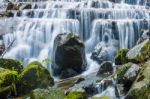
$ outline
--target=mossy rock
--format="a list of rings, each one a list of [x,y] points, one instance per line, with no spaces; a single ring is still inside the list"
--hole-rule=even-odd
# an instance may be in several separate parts
[[[123,83],[125,79],[124,76],[127,71],[133,64],[132,63],[129,63],[125,64],[119,68],[116,74],[117,78],[117,83],[119,83],[119,84]]]
[[[132,87],[127,95],[125,99],[149,99],[150,93],[150,73],[149,75],[150,69],[150,61],[149,61],[145,63],[144,66],[144,70],[141,70],[136,80],[132,86]]]
[[[135,63],[145,62],[146,60],[150,58],[150,40],[145,40],[145,41],[137,45],[130,50],[129,51],[127,54],[127,56],[126,56],[129,61]]]
[[[16,71],[11,71],[7,69],[1,68],[0,69],[0,98],[2,98],[2,99],[7,97],[9,95],[15,94],[16,92],[16,85],[15,85],[17,80],[18,74]]]
[[[13,70],[19,72],[17,73],[21,73],[21,72],[23,68],[22,64],[18,61],[17,60],[7,59],[2,59],[1,57],[0,62],[0,67],[7,69]]]
[[[115,63],[116,65],[120,65],[124,64],[128,62],[128,58],[127,60],[126,55],[128,53],[129,49],[119,49],[116,56],[115,57]]]
[[[33,62],[27,66],[20,75],[19,77],[19,81],[17,86],[18,88],[18,92],[21,94],[25,94],[33,90],[33,89],[40,88],[46,88],[50,86],[53,86],[54,85],[54,81],[50,74],[48,70],[38,62]]]
[[[94,97],[91,99],[111,99],[111,98],[107,96],[104,96],[100,97]]]
[[[85,91],[72,91],[63,99],[87,99],[87,95]]]
[[[30,99],[64,99],[64,95],[65,96],[63,91],[59,90],[60,89],[49,88],[47,89],[37,89],[32,91],[30,95]]]

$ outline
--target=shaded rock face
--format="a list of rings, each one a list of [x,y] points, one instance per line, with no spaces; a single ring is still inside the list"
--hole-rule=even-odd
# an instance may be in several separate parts
[[[139,44],[146,40],[146,39],[150,39],[150,30],[143,30],[142,32],[142,36],[138,39],[137,44]]]
[[[125,99],[149,99],[150,91],[150,73],[149,75],[150,69],[150,61],[149,61],[145,63],[144,66],[143,70],[140,71],[139,75],[138,75],[136,80],[129,91]]]
[[[118,43],[116,41],[112,41],[107,43],[103,42],[98,43],[94,49],[94,51],[92,53],[91,57],[94,61],[95,60],[100,64],[104,61],[112,61],[113,62],[114,61],[114,57],[115,57],[117,51],[117,47],[115,43]]]
[[[79,36],[76,35],[72,33],[68,34],[59,34],[56,38],[54,42],[56,43],[54,43],[53,52],[52,61],[53,61],[52,65],[53,75],[56,76],[60,76],[62,78],[67,78],[73,76],[74,76],[80,73],[86,69],[86,64],[87,64],[86,62],[85,51],[84,47],[85,48],[83,43],[80,39]],[[73,74],[70,74],[71,73]]]
[[[2,55],[5,49],[5,46],[3,41],[3,37],[4,36],[0,35],[0,57]]]
[[[119,68],[119,69],[116,74],[117,74],[117,84],[122,84],[123,86],[123,93],[129,92],[128,91],[131,87],[136,78],[138,74],[140,69],[138,65],[132,63],[128,63],[126,64],[125,64]]]
[[[129,51],[127,54],[127,56],[126,56],[129,61],[132,62],[136,63],[139,62],[143,62],[149,58],[150,58],[150,40],[146,39],[148,40],[146,40],[143,42],[137,45],[130,50]]]
[[[21,5],[22,4],[12,3],[14,2],[9,2],[7,6],[6,10],[19,10]]]
[[[100,67],[99,72],[98,70],[97,76],[105,77],[111,75],[113,72],[113,66],[112,62],[108,61],[104,62],[103,62]]]
[[[28,93],[33,90],[37,88],[46,88],[54,85],[54,81],[50,74],[48,70],[38,62],[33,62],[27,66],[22,72],[19,76],[19,80],[17,86],[17,91],[20,93],[17,93],[23,95],[27,93]]]

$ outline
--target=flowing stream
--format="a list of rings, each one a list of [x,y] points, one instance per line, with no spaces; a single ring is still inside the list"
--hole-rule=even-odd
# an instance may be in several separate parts
[[[85,43],[86,47],[86,51],[89,68],[83,75],[86,75],[95,71],[98,67],[97,63],[90,59],[91,52],[96,45],[98,43],[104,40],[104,37],[107,36],[111,40],[117,40],[120,48],[130,48],[134,46],[138,38],[140,37],[142,29],[150,29],[150,8],[147,6],[148,2],[147,0],[14,0],[14,2],[19,3],[23,5],[30,5],[31,7],[27,9],[14,11],[15,10],[10,10],[7,12],[11,12],[11,17],[9,18],[0,19],[0,26],[1,26],[0,30],[4,35],[3,35],[5,46],[8,46],[14,39],[15,41],[10,49],[6,53],[3,57],[8,58],[18,59],[24,61],[24,64],[27,64],[35,60],[41,61],[47,58],[51,58],[53,43],[56,36],[61,33],[74,33],[78,34]],[[0,11],[6,10],[7,1],[3,0],[0,0]],[[114,89],[108,87],[109,92],[103,92],[102,94],[107,93],[111,95]],[[5,31],[1,31],[3,29],[2,26],[6,28],[5,25],[6,23],[9,27],[9,30],[5,29]],[[12,29],[10,32],[10,28]]]

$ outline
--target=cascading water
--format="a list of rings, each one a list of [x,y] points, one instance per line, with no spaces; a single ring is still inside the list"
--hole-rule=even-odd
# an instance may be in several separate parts
[[[23,60],[25,64],[30,62],[36,60],[42,61],[43,59],[50,58],[51,56],[53,44],[55,37],[60,33],[67,33],[71,32],[79,34],[79,35],[86,44],[87,57],[88,61],[89,69],[81,75],[86,75],[95,71],[99,66],[97,63],[90,59],[90,54],[93,49],[98,42],[104,41],[104,37],[107,36],[111,40],[118,40],[120,48],[130,48],[134,46],[137,40],[141,34],[140,30],[145,29],[150,29],[150,13],[149,8],[146,6],[148,1],[144,0],[48,0],[50,1],[44,0],[13,0],[24,5],[31,5],[31,8],[27,9],[20,10],[14,11],[9,10],[11,13],[12,18],[5,18],[5,23],[8,19],[10,21],[17,20],[19,23],[12,22],[12,27],[17,27],[12,31],[5,31],[5,35],[3,36],[6,47],[15,39],[15,41],[12,46],[3,57]],[[0,8],[2,11],[6,9],[5,6],[7,1],[0,0]],[[113,92],[114,89],[109,88],[100,95],[107,93],[108,91]],[[4,21],[0,22],[1,25]]]

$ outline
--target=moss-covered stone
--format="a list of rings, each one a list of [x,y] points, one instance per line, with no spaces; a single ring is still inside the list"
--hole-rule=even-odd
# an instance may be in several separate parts
[[[145,41],[137,45],[130,50],[129,51],[127,54],[127,56],[126,56],[129,61],[135,63],[143,62],[150,58],[150,40],[145,40]]]
[[[15,71],[11,71],[7,69],[1,68],[0,69],[0,98],[5,98],[9,95],[13,95],[11,94],[16,93],[16,84],[15,86],[17,79],[18,73]]]
[[[87,99],[87,95],[85,91],[72,91],[63,99]]]
[[[117,83],[123,83],[125,79],[124,76],[127,71],[132,65],[132,63],[129,63],[125,64],[119,68],[116,74],[117,78]]]
[[[116,56],[115,57],[115,63],[116,65],[120,65],[124,64],[128,62],[128,58],[127,60],[126,55],[128,53],[129,49],[119,49]]]
[[[19,78],[19,82],[17,86],[18,88],[18,92],[19,90],[20,94],[25,94],[29,92],[34,89],[39,88],[45,88],[49,86],[53,86],[54,85],[54,81],[50,74],[48,70],[38,62],[33,62],[27,66],[20,75]]]
[[[104,96],[100,97],[94,97],[91,99],[111,99],[111,98],[107,96]]]
[[[31,92],[30,97],[30,99],[64,99],[64,95],[65,96],[63,91],[59,90],[60,89],[49,88],[47,89],[37,89]]]
[[[141,70],[141,71],[138,76],[136,80],[132,86],[132,87],[129,92],[125,99],[149,99],[150,93],[150,72],[149,74],[150,70],[150,61],[148,61],[148,62],[144,64],[144,70]]]
[[[19,61],[10,59],[0,59],[0,67],[7,69],[13,70],[18,72],[19,73],[22,71],[23,67],[21,63]]]

